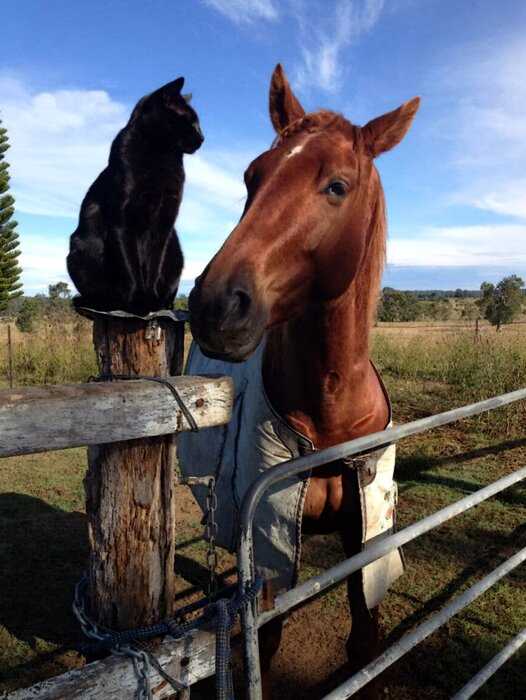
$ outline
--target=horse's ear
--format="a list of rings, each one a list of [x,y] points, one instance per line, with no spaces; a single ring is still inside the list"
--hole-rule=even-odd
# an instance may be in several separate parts
[[[301,105],[291,90],[290,86],[281,64],[277,64],[271,79],[269,98],[269,105],[270,117],[275,130],[279,133],[294,121],[304,116],[305,112]]]
[[[366,148],[369,153],[373,158],[391,149],[399,143],[403,139],[410,127],[414,117],[419,107],[420,101],[420,97],[415,97],[395,110],[370,121],[361,130],[363,135]]]

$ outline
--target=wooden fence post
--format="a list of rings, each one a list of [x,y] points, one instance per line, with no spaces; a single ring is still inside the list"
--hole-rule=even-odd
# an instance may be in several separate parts
[[[7,326],[7,343],[8,365],[8,375],[9,387],[13,389],[13,359],[12,344],[11,327],[9,323]]]
[[[89,587],[91,614],[99,623],[117,630],[150,624],[172,613],[174,608],[175,513],[173,460],[174,436],[162,436],[89,447],[85,486],[90,548]],[[182,373],[184,323],[160,319],[153,325],[141,320],[112,318],[107,319],[94,319],[93,338],[101,373],[163,377]]]

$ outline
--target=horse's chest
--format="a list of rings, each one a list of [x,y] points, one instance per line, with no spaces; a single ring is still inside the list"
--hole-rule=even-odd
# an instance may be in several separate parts
[[[317,522],[321,532],[326,532],[330,529],[335,530],[339,529],[341,516],[348,515],[356,512],[356,508],[353,509],[353,502],[351,498],[345,498],[344,490],[341,476],[333,476],[331,477],[311,477],[307,491],[303,512],[304,520],[312,521],[308,526],[310,531],[315,531]]]
[[[312,449],[310,442],[294,431],[273,411],[264,393],[261,377],[261,346],[248,362],[236,365],[208,359],[193,344],[186,371],[190,374],[231,374],[236,388],[232,417],[228,425],[218,429],[208,429],[196,434],[183,432],[179,437],[178,452],[182,473],[187,476],[215,475],[218,501],[218,543],[233,551],[237,545],[241,502],[250,486],[265,471]],[[265,492],[257,508],[253,523],[256,568],[259,575],[274,582],[274,590],[293,585],[297,577],[300,559],[302,524],[306,532],[328,532],[353,526],[351,514],[356,514],[357,533],[365,540],[391,530],[393,512],[387,508],[389,498],[394,500],[393,490],[394,446],[365,458],[360,476],[355,469],[342,479],[338,465],[323,466],[321,472],[337,468],[328,478],[293,476],[275,485]],[[383,569],[375,568],[374,580],[382,581],[367,598],[374,601],[381,598],[390,582],[400,572],[395,562],[389,561],[387,575]],[[206,486],[197,486],[192,490],[202,509],[206,510]],[[381,478],[369,483],[366,477],[378,465]]]

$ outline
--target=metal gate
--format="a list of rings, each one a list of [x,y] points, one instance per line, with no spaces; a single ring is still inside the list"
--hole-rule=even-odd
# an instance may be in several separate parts
[[[245,675],[248,686],[247,692],[249,700],[262,700],[258,634],[258,629],[267,622],[331,588],[361,568],[498,493],[526,478],[526,466],[508,475],[394,534],[372,544],[358,554],[347,559],[275,598],[272,610],[259,613],[256,601],[244,607],[242,617],[245,648]],[[525,399],[526,388],[438,414],[350,441],[288,461],[263,474],[254,482],[243,500],[241,512],[241,532],[238,553],[239,585],[242,592],[254,582],[252,525],[257,506],[264,492],[273,485],[291,476],[302,474],[330,462],[360,453],[387,446],[404,438]],[[455,598],[437,613],[408,633],[377,658],[325,697],[325,700],[342,700],[351,696],[520,564],[526,560],[526,546],[463,593]],[[466,700],[526,641],[525,628],[454,696],[454,700]]]

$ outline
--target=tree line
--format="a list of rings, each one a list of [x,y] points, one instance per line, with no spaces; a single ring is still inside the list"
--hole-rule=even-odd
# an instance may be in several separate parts
[[[478,319],[486,319],[499,330],[502,325],[513,322],[526,307],[526,293],[524,280],[516,275],[509,275],[496,284],[483,282],[478,292],[458,289],[447,296],[429,292],[402,291],[387,287],[383,289],[378,308],[377,319],[382,322],[408,322],[420,320],[448,321],[456,314],[455,303],[462,300],[460,317],[468,322]]]

